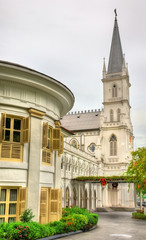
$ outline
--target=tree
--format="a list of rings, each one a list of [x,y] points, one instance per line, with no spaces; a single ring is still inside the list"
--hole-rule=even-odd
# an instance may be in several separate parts
[[[127,170],[125,174],[126,174],[128,182],[133,182],[135,183],[135,187],[137,191],[138,194],[139,192],[141,196],[141,193],[146,194],[146,147],[141,147],[143,148],[137,148],[139,149],[131,153],[132,155],[132,159]]]

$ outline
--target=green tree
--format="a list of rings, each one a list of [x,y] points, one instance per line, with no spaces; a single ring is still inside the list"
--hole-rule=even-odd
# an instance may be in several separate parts
[[[144,194],[146,194],[146,147],[141,147],[143,148],[139,148],[135,151],[131,153],[132,155],[132,159],[127,170],[125,174],[126,174],[128,182],[134,182],[137,193],[140,193],[141,196],[142,192]]]

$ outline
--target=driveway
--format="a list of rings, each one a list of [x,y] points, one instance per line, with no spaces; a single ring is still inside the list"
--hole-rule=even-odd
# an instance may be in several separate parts
[[[103,213],[98,213],[99,217],[98,226],[97,228],[91,231],[74,235],[62,238],[62,240],[90,240],[138,240],[142,240],[146,239],[146,221],[144,220],[132,219],[131,217],[132,213],[130,212],[101,212]]]

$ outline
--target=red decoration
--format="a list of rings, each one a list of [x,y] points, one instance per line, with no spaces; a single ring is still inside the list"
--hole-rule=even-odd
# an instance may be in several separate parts
[[[100,180],[101,182],[101,186],[106,186],[106,179],[105,178],[101,178]]]

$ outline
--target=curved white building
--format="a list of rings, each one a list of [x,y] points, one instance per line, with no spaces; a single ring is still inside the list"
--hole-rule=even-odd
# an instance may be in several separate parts
[[[28,68],[12,63],[0,61],[0,113],[1,125],[0,132],[0,187],[1,191],[0,206],[0,222],[9,222],[17,220],[26,207],[31,208],[35,216],[36,221],[46,222],[49,221],[47,213],[53,211],[52,220],[55,215],[55,211],[58,215],[58,209],[52,209],[57,207],[53,201],[54,200],[61,198],[59,190],[55,190],[50,193],[50,189],[55,189],[60,188],[60,156],[63,146],[63,136],[59,127],[58,120],[72,108],[74,101],[74,97],[71,91],[65,86],[56,80],[50,77]],[[49,205],[50,199],[52,193],[52,205]]]

